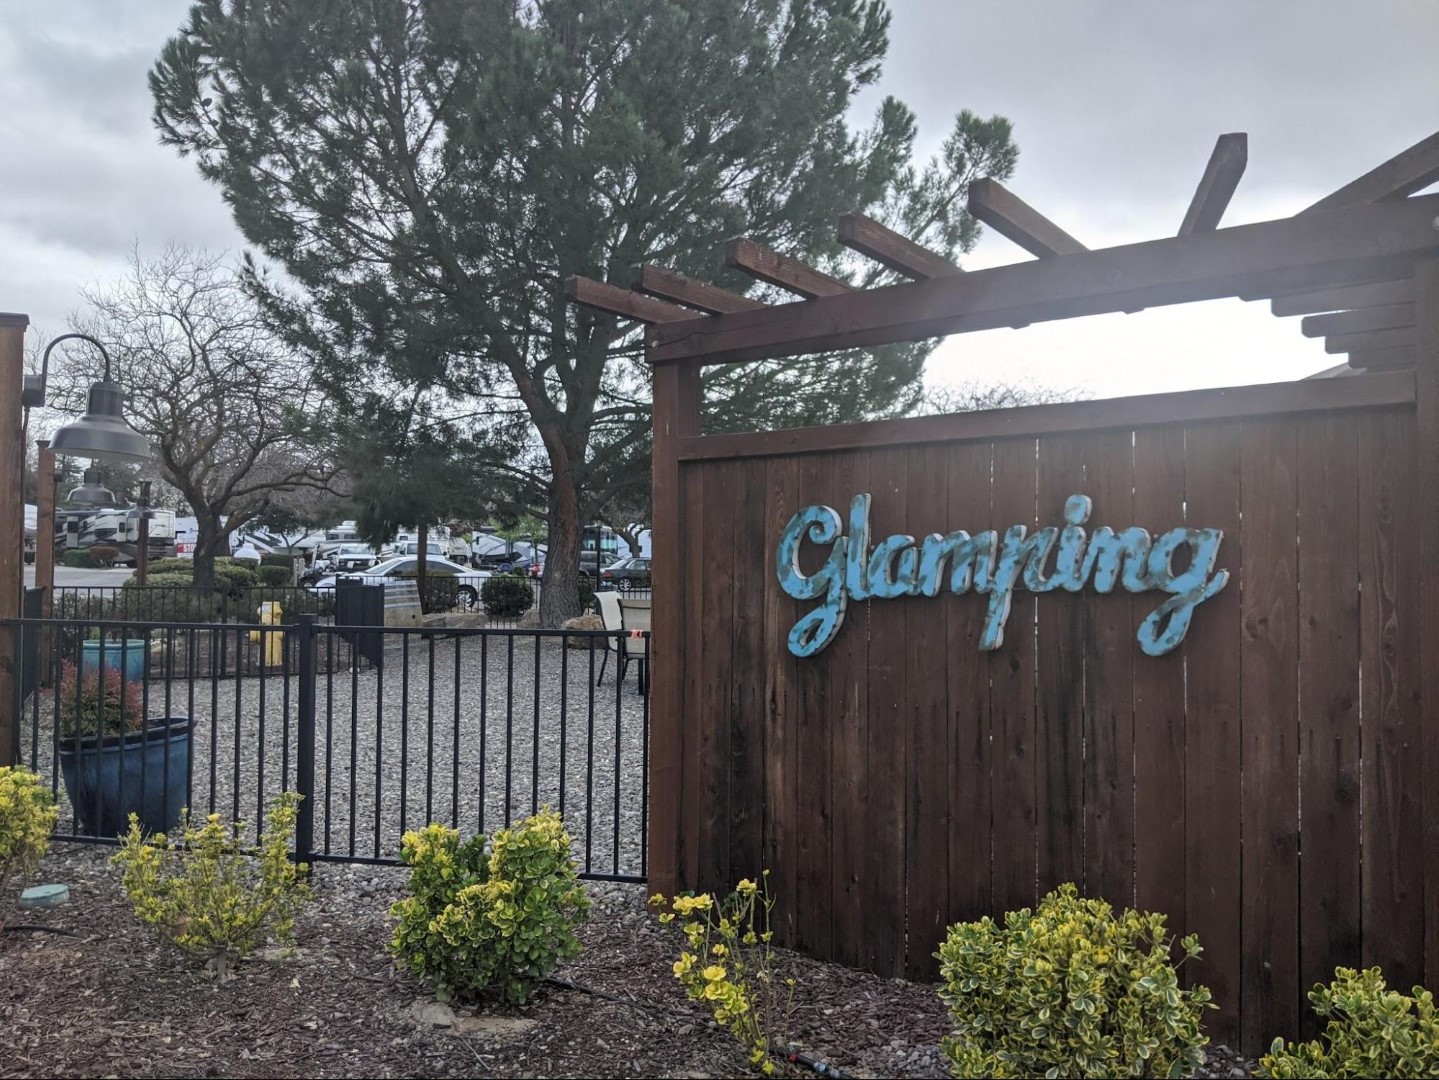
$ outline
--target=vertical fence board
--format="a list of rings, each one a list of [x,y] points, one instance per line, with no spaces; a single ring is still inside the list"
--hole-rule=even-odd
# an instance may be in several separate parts
[[[833,835],[833,822],[829,733],[830,726],[829,665],[834,659],[822,653],[797,665],[799,699],[796,732],[800,747],[797,762],[797,827],[799,831],[796,907],[796,946],[823,957],[832,952],[832,890],[830,886],[830,841]],[[836,475],[841,454],[810,454],[800,460],[800,506],[825,503],[843,514],[848,501]],[[822,552],[812,551],[809,556],[816,566],[823,558]],[[802,611],[814,606],[807,600]]]
[[[1297,1031],[1299,992],[1297,714],[1296,432],[1293,419],[1281,419],[1245,427],[1242,439],[1243,557],[1245,572],[1241,669],[1243,712],[1243,927],[1244,947],[1242,1035],[1245,1046],[1257,1046],[1278,1031]]]
[[[909,914],[905,971],[911,979],[933,979],[938,969],[933,955],[943,937],[947,912],[949,861],[945,856],[952,828],[947,794],[951,729],[948,721],[947,660],[944,653],[920,643],[947,641],[947,617],[954,603],[922,597],[895,601],[904,613],[904,679],[907,714],[905,831],[906,908]],[[907,482],[907,532],[921,542],[924,534],[939,525],[939,508],[946,503],[948,457],[942,446],[928,445],[910,448],[904,453]]]
[[[867,602],[869,637],[867,668],[867,742],[869,837],[862,890],[866,912],[904,912],[906,889],[905,872],[906,748],[908,737],[906,708],[906,657],[910,650],[905,638],[905,607],[914,600],[898,599]],[[874,542],[904,530],[907,518],[905,451],[900,449],[869,452],[869,490],[873,495],[871,526]],[[877,917],[864,919],[864,937],[867,943],[867,967],[878,972],[903,971],[906,926],[903,919]]]
[[[730,766],[731,704],[731,638],[727,632],[733,621],[733,570],[737,537],[734,508],[739,492],[737,467],[705,467],[704,496],[713,514],[706,514],[700,587],[701,684],[700,689],[700,785],[702,796],[700,815],[700,879],[706,889],[723,889],[731,883],[730,833],[732,788]],[[715,647],[717,638],[725,644]]]
[[[1216,1004],[1205,1024],[1213,1041],[1233,1044],[1238,1034],[1241,1000],[1242,915],[1241,896],[1241,612],[1245,582],[1241,520],[1241,424],[1213,424],[1188,427],[1185,434],[1185,498],[1188,523],[1224,531],[1217,565],[1230,573],[1226,588],[1198,609],[1182,647],[1189,676],[1185,688],[1187,768],[1185,794],[1185,931],[1197,934],[1205,951],[1200,963],[1185,965],[1184,979],[1209,986]]]
[[[730,885],[742,877],[757,879],[763,868],[763,809],[767,758],[764,698],[766,661],[775,652],[765,633],[763,601],[772,556],[766,551],[768,531],[765,515],[755,511],[766,504],[766,472],[764,459],[751,459],[739,463],[733,516],[735,523],[731,600],[732,652],[729,662],[730,698],[730,793],[729,806],[730,852]]]
[[[1358,563],[1359,505],[1356,428],[1353,416],[1335,415],[1298,420],[1299,754],[1301,820],[1300,889],[1300,989],[1331,980],[1336,962],[1352,968],[1360,962],[1360,857],[1359,626]],[[1311,1010],[1301,1010],[1301,1027],[1310,1035],[1318,1023]]]
[[[833,887],[833,949],[850,964],[861,967],[867,962],[863,928],[869,913],[865,906],[864,882],[869,841],[870,787],[867,747],[868,718],[867,671],[869,604],[850,601],[838,638],[828,649],[828,686],[832,708],[825,727],[815,730],[817,744],[823,746],[832,763],[830,797],[833,826],[832,859],[824,874]],[[844,455],[832,469],[835,483],[828,497],[847,522],[851,495],[871,491],[869,460],[865,454]]]
[[[1089,597],[1059,587],[1039,597],[1037,616],[1039,670],[1036,691],[1037,706],[1038,892],[1042,894],[1061,884],[1083,881],[1084,664],[1087,649]],[[1087,493],[1082,452],[1083,436],[1052,436],[1039,440],[1038,510],[1041,523],[1063,526],[1062,510],[1069,495]],[[1053,567],[1056,556],[1052,554],[1047,566]]]
[[[1418,742],[1418,643],[1414,623],[1418,576],[1408,510],[1413,504],[1412,478],[1407,466],[1413,455],[1413,417],[1379,413],[1363,418],[1359,426],[1360,645],[1363,675],[1361,703],[1362,899],[1363,966],[1381,965],[1391,986],[1407,988],[1423,980],[1422,760],[1413,751]]]
[[[993,910],[998,913],[1035,903],[1037,861],[1035,738],[1035,599],[1030,593],[1015,593],[1001,648],[984,654],[990,679],[993,734],[992,810],[994,826]],[[1007,525],[1022,524],[1033,530],[1036,522],[1037,476],[1036,441],[1032,438],[997,440],[993,449],[992,523],[1002,534]],[[983,609],[986,597],[973,598]]]
[[[1109,597],[1090,598],[1090,649],[1086,658],[1085,679],[1084,837],[1086,874],[1084,888],[1088,895],[1103,897],[1117,906],[1133,904],[1134,782],[1133,751],[1133,672],[1137,645],[1129,616],[1129,598],[1118,583]],[[1094,500],[1094,526],[1108,524],[1119,532],[1132,522],[1132,432],[1125,430],[1086,437],[1083,448],[1087,490]]]
[[[1162,657],[1139,656],[1134,659],[1133,692],[1134,726],[1134,845],[1136,905],[1168,915],[1171,929],[1186,926],[1186,780],[1185,649],[1183,645]],[[1208,522],[1185,519],[1185,431],[1178,425],[1141,429],[1135,433],[1134,458],[1133,522],[1156,537],[1180,524],[1206,528]],[[1131,597],[1131,627],[1135,627],[1166,598],[1164,593],[1148,593]],[[1195,620],[1209,620],[1213,615],[1207,600],[1194,614]]]
[[[705,506],[704,466],[691,462],[682,469],[680,479],[682,492],[684,553],[681,572],[688,608],[681,614],[685,628],[683,644],[684,667],[680,689],[680,723],[683,729],[680,797],[683,817],[677,824],[679,836],[679,887],[692,889],[702,887],[700,875],[701,845],[701,821],[703,809],[702,773],[704,729],[713,720],[702,711],[702,660],[704,652],[703,593],[706,525],[717,515]]]
[[[769,883],[775,902],[776,930],[784,940],[794,941],[797,929],[797,857],[798,723],[800,707],[797,692],[796,658],[787,649],[787,635],[802,609],[780,589],[774,574],[777,538],[791,516],[802,506],[798,492],[798,461],[792,457],[766,459],[765,534],[755,558],[763,558],[764,573],[762,592],[765,622],[764,692],[763,709],[766,718],[764,800],[765,828],[764,864],[772,871]]]
[[[943,594],[932,602],[948,607],[946,627],[947,693],[951,739],[949,763],[949,922],[974,920],[992,912],[992,847],[990,663],[978,647],[984,619],[983,597],[971,594],[956,597]],[[973,534],[982,531],[990,522],[992,446],[987,440],[948,446],[947,502],[935,505],[947,505],[947,518],[935,528],[946,532],[961,528]]]

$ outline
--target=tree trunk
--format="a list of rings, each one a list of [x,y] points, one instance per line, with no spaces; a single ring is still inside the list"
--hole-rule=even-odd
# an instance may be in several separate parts
[[[222,529],[217,518],[211,515],[197,515],[197,538],[194,555],[193,583],[196,589],[213,590],[215,583],[214,561],[226,539],[227,535]]]
[[[549,538],[542,577],[539,616],[541,627],[560,627],[565,620],[581,614],[579,587],[579,556],[582,534],[578,495],[570,472],[557,472],[550,488],[548,507]]]

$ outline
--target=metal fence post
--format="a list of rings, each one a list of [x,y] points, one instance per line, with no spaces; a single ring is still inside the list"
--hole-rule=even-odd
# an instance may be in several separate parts
[[[315,791],[316,688],[317,672],[315,637],[315,614],[301,614],[298,619],[297,635],[298,645],[298,700],[296,791],[302,797],[297,816],[295,848],[295,860],[301,862],[309,861],[314,849]]]

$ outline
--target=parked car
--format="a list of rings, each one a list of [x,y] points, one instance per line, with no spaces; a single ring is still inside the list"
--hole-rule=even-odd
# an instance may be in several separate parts
[[[601,570],[599,575],[602,585],[611,584],[623,591],[633,588],[649,588],[651,578],[650,559],[643,557],[631,557],[619,561]]]
[[[418,559],[412,556],[402,556],[389,559],[358,573],[328,575],[318,580],[311,588],[318,593],[333,590],[339,579],[357,580],[365,584],[383,584],[387,581],[413,576],[417,572]],[[440,556],[430,556],[427,560],[427,570],[433,573],[442,572],[452,574],[458,579],[457,598],[462,606],[472,607],[477,604],[484,581],[493,575],[486,571],[472,569]]]
[[[492,551],[475,557],[475,566],[500,573],[509,573],[513,571],[526,572],[531,565],[530,557],[521,553],[509,551]]]
[[[417,556],[419,551],[419,542],[412,540],[401,540],[388,545],[380,551],[380,558],[385,559],[404,556]],[[443,545],[434,541],[429,541],[426,545],[428,556],[432,559],[448,559],[447,555]]]
[[[595,577],[597,571],[596,562],[596,552],[583,550],[580,554],[579,569],[581,577]],[[619,561],[619,556],[607,552],[599,554],[598,565],[600,570],[611,566]],[[543,562],[530,564],[529,572],[532,577],[539,578],[543,572]]]
[[[373,565],[377,560],[376,554],[368,545],[361,543],[347,543],[334,550],[322,564],[325,569],[333,573],[346,573],[364,570]]]

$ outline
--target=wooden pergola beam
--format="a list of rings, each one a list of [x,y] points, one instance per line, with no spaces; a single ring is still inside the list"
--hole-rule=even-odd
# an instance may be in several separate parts
[[[1325,340],[1325,350],[1329,353],[1346,353],[1411,345],[1416,342],[1415,330],[1412,326],[1329,336]]]
[[[643,293],[712,314],[720,314],[761,309],[768,306],[761,302],[695,279],[669,269],[646,263],[635,265],[632,287]]]
[[[1179,237],[1216,229],[1247,167],[1247,133],[1225,133],[1219,136],[1178,232]]]
[[[566,295],[573,302],[605,313],[650,324],[690,321],[707,317],[669,303],[582,276],[573,276],[565,280]]]
[[[1402,327],[1411,327],[1415,325],[1415,304],[1407,303],[1325,314],[1313,315],[1304,318],[1301,323],[1301,331],[1304,336],[1317,337]]]
[[[1426,187],[1439,179],[1439,132],[1437,131],[1300,212],[1304,214],[1328,211],[1344,207],[1407,196]]]
[[[1349,353],[1347,363],[1352,368],[1373,371],[1387,371],[1413,367],[1416,361],[1417,349],[1415,345],[1401,345],[1384,348],[1354,351]]]
[[[1035,256],[1042,258],[1055,255],[1076,253],[1086,251],[1085,246],[1005,188],[993,178],[981,178],[970,183],[968,190],[968,209],[971,215]]]
[[[838,238],[841,244],[877,262],[898,273],[913,279],[926,279],[956,275],[965,271],[948,259],[920,245],[867,216],[856,212],[843,215],[838,220]]]
[[[806,298],[811,298],[840,295],[856,291],[850,285],[749,238],[739,237],[727,242],[725,264],[730,267]]]
[[[1296,293],[1272,299],[1271,310],[1275,316],[1291,316],[1325,312],[1354,310],[1363,308],[1413,302],[1415,298],[1414,280],[1411,276],[1394,280]]]
[[[1266,297],[1410,276],[1417,256],[1439,250],[1439,233],[1432,225],[1439,208],[1439,194],[1352,207],[1330,214],[1276,220],[1103,249],[1059,259],[1043,259],[770,308],[694,320],[687,327],[656,326],[650,333],[650,359],[657,363],[695,358],[705,363],[734,363],[845,348],[863,347],[1035,322],[1243,295]]]

